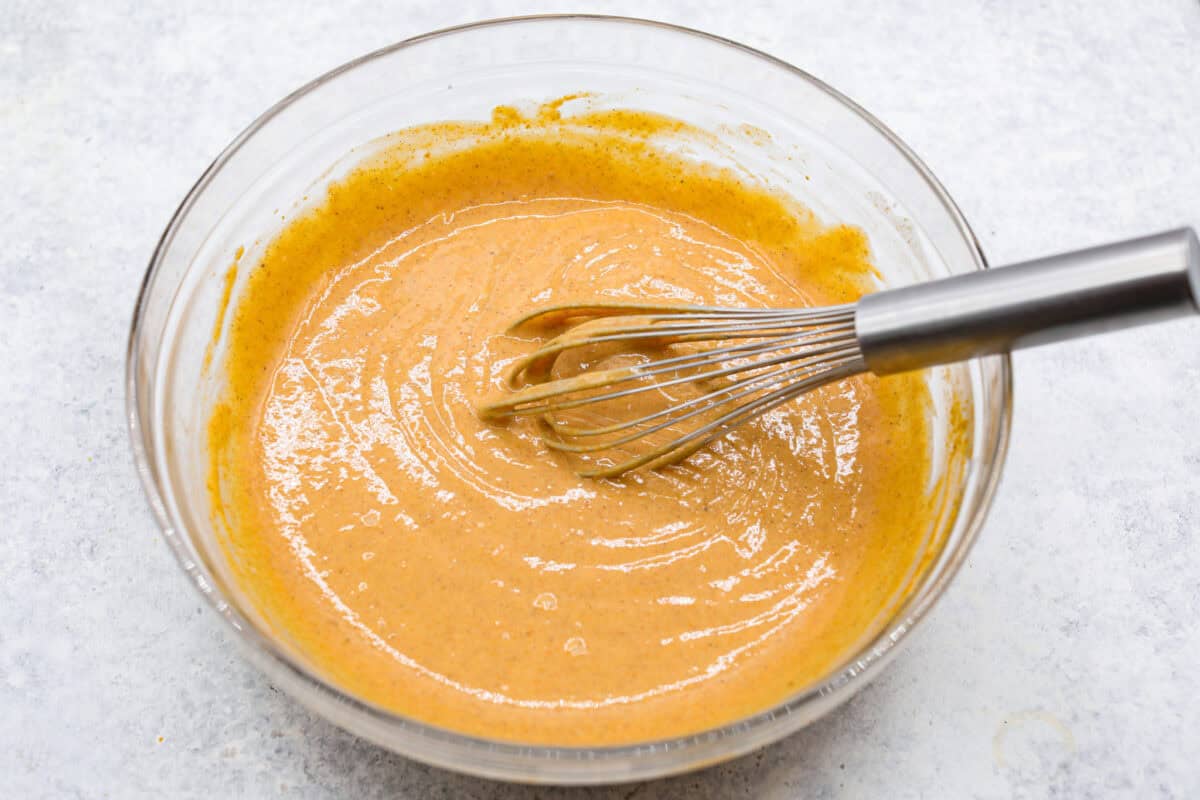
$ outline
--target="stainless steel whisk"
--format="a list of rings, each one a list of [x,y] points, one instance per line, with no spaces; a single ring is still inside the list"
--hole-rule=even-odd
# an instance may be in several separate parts
[[[511,329],[558,325],[566,330],[514,365],[508,376],[511,387],[524,380],[532,384],[481,407],[480,415],[489,421],[536,414],[546,421],[546,444],[554,450],[593,456],[581,475],[610,478],[636,468],[661,466],[685,458],[737,426],[818,387],[868,371],[886,375],[1200,312],[1200,241],[1189,227],[1164,233],[868,295],[851,304],[811,309],[761,309],[600,303],[557,306],[536,311],[518,320]],[[578,374],[555,378],[554,365],[570,350],[579,355],[598,348],[677,347],[664,358],[597,370],[586,363]],[[573,424],[560,418],[561,412],[613,407],[648,392],[665,393],[682,386],[698,387],[696,396],[598,423]],[[672,437],[629,455],[628,448],[662,432]]]

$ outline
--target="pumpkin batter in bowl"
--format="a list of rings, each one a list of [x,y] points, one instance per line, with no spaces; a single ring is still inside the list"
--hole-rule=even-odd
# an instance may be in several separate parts
[[[932,426],[925,376],[861,377],[830,386],[764,416],[682,464],[612,480],[585,480],[543,445],[533,420],[495,427],[478,419],[476,405],[503,388],[504,369],[537,343],[503,331],[532,307],[597,299],[771,307],[852,301],[873,284],[869,247],[857,229],[823,225],[806,209],[733,171],[695,163],[662,142],[701,135],[666,117],[613,111],[561,118],[554,103],[532,117],[501,107],[490,123],[430,125],[390,136],[266,245],[232,314],[221,370],[227,387],[209,422],[210,498],[238,581],[276,633],[333,682],[369,702],[440,727],[493,739],[560,745],[602,745],[648,741],[704,730],[763,710],[821,679],[888,623],[941,545],[928,539],[940,509],[931,490]]]

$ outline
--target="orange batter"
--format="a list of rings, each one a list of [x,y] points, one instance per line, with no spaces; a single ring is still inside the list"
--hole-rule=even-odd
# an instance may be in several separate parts
[[[677,122],[627,111],[562,119],[552,107],[533,120],[502,109],[491,124],[441,124],[399,133],[286,228],[265,250],[233,308],[222,365],[228,388],[209,425],[212,503],[226,528],[228,553],[239,580],[274,630],[329,679],[371,702],[435,725],[503,740],[576,745],[639,742],[700,730],[761,710],[823,676],[888,618],[928,556],[930,441],[922,376],[847,380],[778,409],[680,465],[605,481],[578,478],[561,458],[548,452],[528,419],[501,427],[479,421],[476,405],[503,389],[504,369],[537,342],[503,333],[510,322],[536,306],[597,299],[784,307],[846,301],[860,294],[871,272],[865,238],[853,228],[826,228],[792,202],[726,173],[669,155],[659,143],[690,132]]]

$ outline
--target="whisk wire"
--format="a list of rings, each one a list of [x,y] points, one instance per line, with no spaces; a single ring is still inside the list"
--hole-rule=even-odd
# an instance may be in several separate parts
[[[643,454],[613,465],[579,470],[580,476],[596,478],[612,478],[641,467],[654,467],[666,465],[687,457],[724,435],[733,428],[754,417],[759,416],[805,393],[825,384],[863,371],[861,360],[857,357],[840,363],[827,370],[775,390],[754,401],[737,407],[718,418],[666,444]]]
[[[750,344],[725,346],[698,353],[660,359],[649,364],[585,373],[578,376],[533,385],[497,402],[481,407],[481,414],[486,418],[496,418],[542,414],[551,409],[549,401],[562,395],[577,393],[599,386],[612,386],[682,370],[699,368],[730,360],[731,356],[745,358],[803,345],[810,348],[801,353],[786,354],[774,360],[737,364],[730,367],[705,373],[684,375],[672,380],[555,404],[558,410],[563,410],[690,382],[718,379],[735,373],[799,359],[825,355],[853,337],[853,323],[843,323],[816,334],[795,334]],[[550,351],[552,344],[537,352]],[[522,372],[517,364],[513,374]],[[591,340],[579,345],[595,344]],[[830,344],[829,349],[816,346]]]
[[[592,459],[580,475],[611,478],[636,468],[660,466],[688,456],[743,423],[824,384],[865,370],[855,331],[853,304],[814,309],[730,309],[702,306],[662,306],[629,304],[550,307],[523,317],[511,329],[558,323],[567,329],[512,365],[508,376],[511,387],[523,380],[530,384],[481,407],[480,414],[490,420],[538,415],[544,423],[543,439],[549,449]],[[636,350],[643,343],[657,350],[683,345],[690,347],[708,342],[717,345],[630,366],[602,368],[605,358]],[[605,423],[603,416],[613,413],[613,401],[631,402],[634,396],[659,391],[668,401],[668,406]],[[593,347],[600,360],[590,366],[585,360],[576,374],[553,378],[555,365],[566,352]],[[601,421],[595,425],[562,420],[559,414],[592,406],[601,408]],[[687,385],[703,387],[699,396],[675,400],[666,390]],[[621,460],[630,445],[643,441],[648,449]],[[679,432],[664,444],[654,444],[655,434]]]
[[[611,343],[650,339],[665,343],[683,343],[745,338],[760,339],[773,333],[780,335],[789,332],[799,333],[820,326],[827,326],[845,318],[847,306],[804,313],[793,311],[752,319],[743,318],[739,312],[731,312],[735,320],[723,320],[712,314],[692,314],[660,315],[638,319],[639,325],[578,326],[552,339],[536,351],[515,363],[509,374],[509,385],[515,387],[523,376],[532,374],[536,379],[548,374],[550,367],[558,357],[569,350]],[[659,324],[682,320],[687,324]],[[535,315],[525,318],[525,324],[534,319]],[[703,320],[717,319],[717,322],[697,322]],[[521,328],[521,322],[509,329]]]
[[[595,429],[582,429],[550,422],[551,427],[559,434],[583,438],[615,433],[666,417],[667,419],[650,427],[637,430],[620,438],[593,444],[577,445],[548,438],[544,441],[550,448],[561,451],[577,453],[588,453],[618,447],[640,438],[651,435],[668,427],[711,411],[722,403],[732,402],[754,394],[773,383],[777,383],[793,375],[813,371],[810,363],[784,367],[762,375],[754,376],[726,387],[633,420]],[[720,395],[730,395],[723,401],[716,401]],[[849,350],[847,356],[853,355]]]

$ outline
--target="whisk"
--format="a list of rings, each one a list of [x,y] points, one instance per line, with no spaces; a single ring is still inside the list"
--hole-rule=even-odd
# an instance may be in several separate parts
[[[865,372],[888,375],[1200,312],[1200,241],[1189,227],[1164,233],[868,295],[854,303],[821,308],[758,309],[611,303],[564,305],[537,310],[514,323],[514,331],[536,326],[564,331],[512,366],[508,376],[510,387],[529,384],[479,408],[488,421],[533,415],[542,418],[548,447],[588,457],[580,475],[611,478],[634,469],[659,467],[683,459],[744,423],[821,386]],[[637,362],[605,367],[604,353],[642,353]],[[563,412],[579,413],[604,408],[598,422],[563,420]],[[641,408],[632,400],[649,392],[665,400],[661,407]],[[567,355],[578,363],[574,374],[555,375]],[[693,395],[682,400],[673,395],[686,386]],[[662,351],[664,358],[646,359],[646,350]]]

